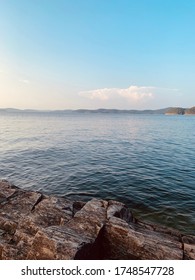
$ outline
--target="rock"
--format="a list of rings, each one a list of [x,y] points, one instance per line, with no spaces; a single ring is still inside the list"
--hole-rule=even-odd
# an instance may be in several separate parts
[[[116,217],[112,217],[106,225],[104,229],[104,246],[106,254],[105,253],[105,258],[118,259],[136,259],[149,260],[153,259],[160,260],[164,260],[168,259],[173,260],[182,259],[183,255],[182,247],[182,243],[170,235],[164,234],[151,230],[145,228],[137,224],[132,223],[128,224],[124,221]]]
[[[122,219],[126,221],[127,222],[132,222],[134,220],[133,216],[131,212],[127,207],[127,206],[120,202],[115,201],[111,200],[109,201],[108,202],[107,215],[107,219],[109,219],[114,216]]]
[[[184,255],[184,259],[195,259],[195,237],[193,236],[183,236],[182,239],[183,245]]]
[[[70,201],[65,199],[65,198],[49,196],[43,196],[39,203],[35,206],[31,212],[30,216],[35,224],[40,225],[38,226],[46,227],[56,225],[62,225],[64,224],[72,218],[73,214],[73,202]]]
[[[26,214],[31,212],[34,208],[37,203],[41,200],[42,194],[37,192],[26,191],[21,189],[19,189],[14,186],[7,183],[3,181],[0,186],[0,199],[1,197],[0,203],[0,207],[2,211],[9,214],[10,213],[14,213],[14,218],[19,218],[21,214]]]
[[[106,209],[108,204],[107,202],[102,200],[92,199],[91,201],[87,202],[83,208],[75,214],[75,216],[67,223],[67,227],[73,229],[79,233],[90,237],[91,238],[96,238],[100,230],[105,223],[106,221]]]
[[[63,226],[61,227],[53,226],[45,229],[39,230],[36,234],[33,240],[32,245],[27,257],[29,259],[73,259],[78,250],[80,250],[83,244],[92,242],[84,237],[75,233],[75,231]]]
[[[44,195],[39,192],[26,191],[18,188],[5,181],[0,181],[0,259],[7,260],[48,259],[57,260],[62,259],[66,260],[77,259],[148,259],[166,260],[189,259],[195,259],[195,236],[187,236],[175,230],[153,224],[146,223],[133,217],[132,212],[123,203],[112,200],[108,201],[97,199],[93,199],[87,202],[75,201],[71,201],[61,197]]]
[[[73,218],[68,221],[65,225],[61,226],[51,226],[37,232],[35,236],[29,253],[28,258],[33,259],[72,259],[80,257],[85,258],[89,257],[92,258],[99,255],[96,251],[94,243],[102,227],[106,221],[106,210],[107,202],[95,199],[93,199],[85,204],[83,208],[75,214]]]
[[[82,207],[87,203],[80,201],[77,201],[73,202],[73,215],[78,211],[82,209]]]

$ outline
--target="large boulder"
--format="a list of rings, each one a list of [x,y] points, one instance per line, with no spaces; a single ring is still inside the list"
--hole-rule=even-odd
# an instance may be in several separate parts
[[[147,228],[135,223],[128,223],[116,217],[112,217],[105,226],[104,231],[104,242],[103,246],[105,251],[105,255],[104,258],[115,259],[134,259],[151,260],[149,259],[164,260],[168,259],[175,260],[182,259],[183,257],[182,244],[177,237],[158,232]]]

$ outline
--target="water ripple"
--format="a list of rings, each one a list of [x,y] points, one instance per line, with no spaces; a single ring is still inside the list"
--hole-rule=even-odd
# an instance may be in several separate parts
[[[93,197],[97,197],[105,199],[117,199],[127,204],[135,213],[140,218],[174,227],[182,231],[195,234],[195,145],[194,118],[179,116],[169,118],[165,116],[107,115],[102,114],[94,115],[72,114],[62,115],[48,114],[14,114],[0,115],[0,147],[1,161],[0,176],[9,180],[20,187],[66,196],[73,199],[88,200]]]

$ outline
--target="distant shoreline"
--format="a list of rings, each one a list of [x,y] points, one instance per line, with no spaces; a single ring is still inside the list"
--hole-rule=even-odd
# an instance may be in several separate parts
[[[69,113],[73,112],[78,113],[103,113],[108,114],[112,113],[119,114],[123,113],[128,114],[143,114],[160,115],[158,114],[167,115],[195,115],[195,105],[194,107],[188,108],[176,107],[172,107],[160,109],[152,110],[148,109],[144,110],[136,110],[130,109],[132,110],[112,109],[106,109],[102,108],[98,109],[79,109],[71,110],[73,109],[55,110],[42,110],[26,109],[6,108],[0,108],[0,112],[14,113],[18,113],[22,112],[27,113],[39,113],[37,112],[44,113]]]

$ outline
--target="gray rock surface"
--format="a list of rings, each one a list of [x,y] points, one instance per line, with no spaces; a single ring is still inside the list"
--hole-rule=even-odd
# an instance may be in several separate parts
[[[112,200],[108,201],[96,199],[92,199],[86,203],[79,201],[71,201],[62,197],[48,196],[38,192],[28,191],[20,189],[6,181],[0,181],[0,259],[6,260],[29,259],[39,260],[42,259],[62,260],[81,259],[140,259],[147,260],[154,259],[158,260],[162,259],[166,260],[195,259],[195,236],[188,236],[172,229],[152,224],[145,223],[134,218],[130,210],[122,203]]]

